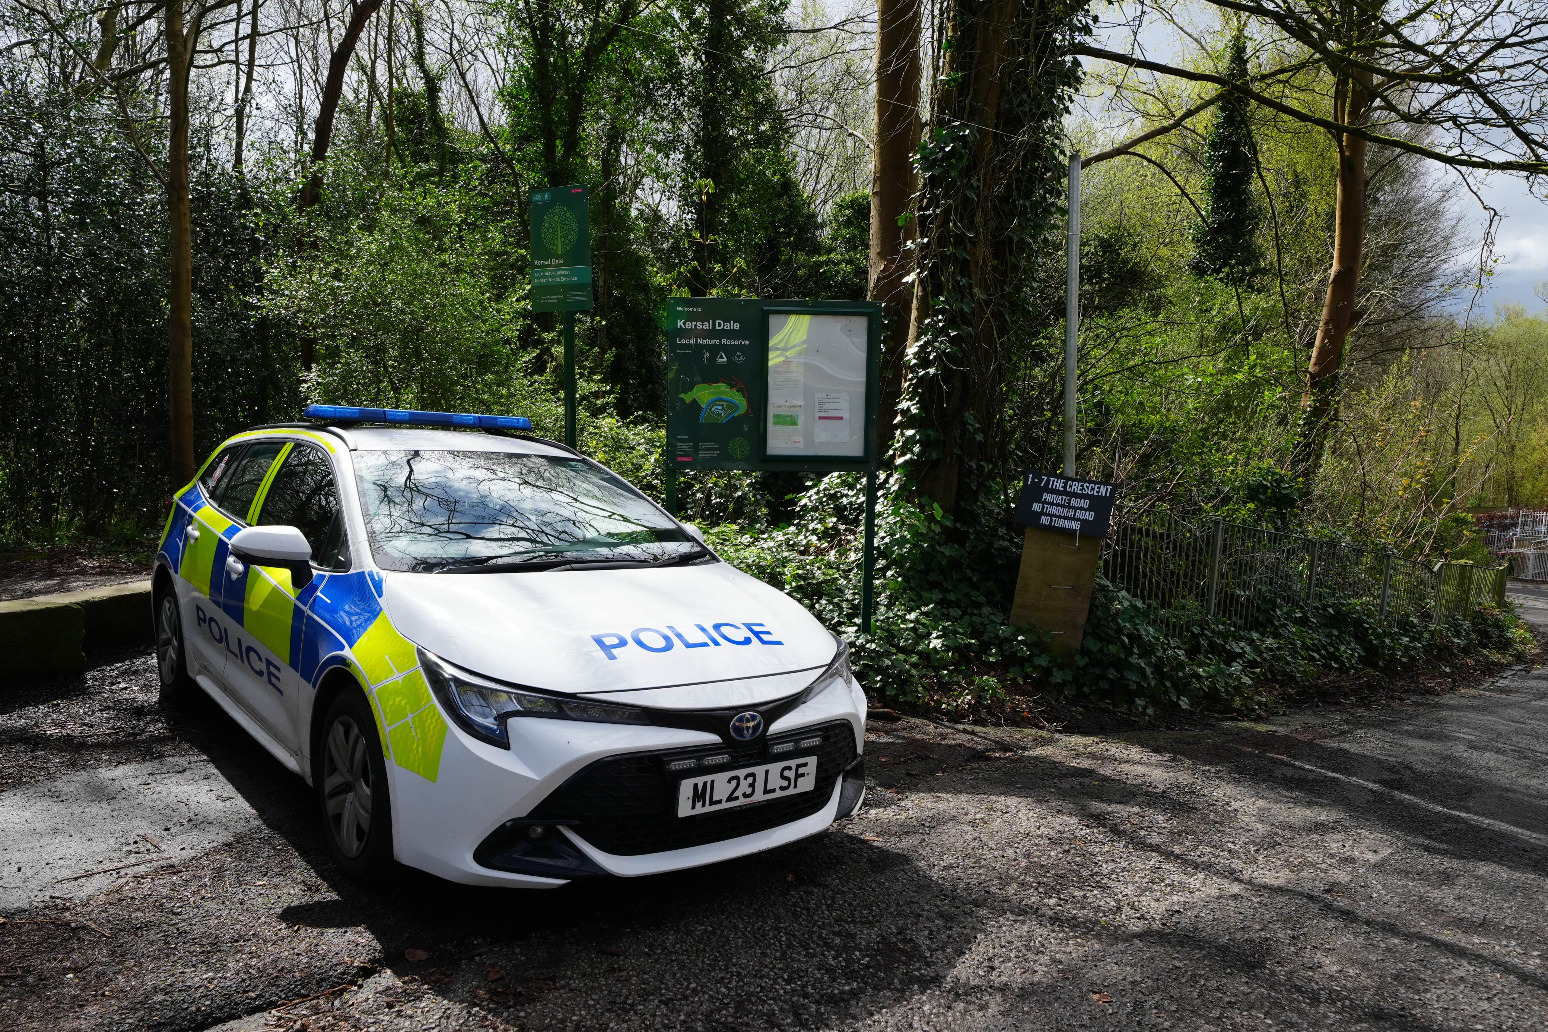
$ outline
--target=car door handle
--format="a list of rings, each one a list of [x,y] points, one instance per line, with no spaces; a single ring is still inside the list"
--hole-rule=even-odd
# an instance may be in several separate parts
[[[229,576],[234,579],[240,577],[245,572],[246,567],[242,561],[233,556],[228,556],[226,563],[226,569]]]
[[[186,536],[188,540],[197,541],[200,536],[200,531],[197,526],[190,525],[187,529]]]

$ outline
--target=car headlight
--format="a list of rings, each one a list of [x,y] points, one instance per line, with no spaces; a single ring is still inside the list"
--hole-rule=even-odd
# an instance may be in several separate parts
[[[834,634],[838,648],[834,657],[818,678],[802,692],[796,705],[801,705],[821,694],[837,684],[847,685],[852,678],[848,643]]]
[[[532,717],[621,724],[652,724],[649,714],[641,708],[556,696],[486,678],[454,666],[421,648],[416,651],[426,680],[442,706],[466,732],[478,739],[509,749],[506,720],[513,717]]]

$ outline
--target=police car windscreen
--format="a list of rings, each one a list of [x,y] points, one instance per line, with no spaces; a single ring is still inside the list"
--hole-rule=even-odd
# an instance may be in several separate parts
[[[703,549],[647,500],[617,478],[581,460],[489,451],[359,451],[354,454],[362,507],[375,562],[383,569],[412,571],[544,568],[571,563],[658,563],[702,553]]]

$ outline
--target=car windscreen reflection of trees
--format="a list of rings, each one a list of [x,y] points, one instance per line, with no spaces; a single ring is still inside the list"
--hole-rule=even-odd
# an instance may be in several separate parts
[[[383,451],[357,453],[355,464],[373,556],[383,569],[426,570],[449,564],[537,561],[560,559],[647,562],[662,560],[700,548],[650,503],[619,480],[581,460],[499,452]]]

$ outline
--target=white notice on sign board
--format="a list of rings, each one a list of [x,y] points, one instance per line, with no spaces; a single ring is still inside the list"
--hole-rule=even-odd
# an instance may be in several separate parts
[[[766,452],[770,456],[805,456],[862,457],[865,450],[865,428],[855,424],[863,415],[866,395],[869,319],[866,315],[834,312],[768,313],[768,344]]]
[[[768,385],[771,396],[793,394],[799,399],[804,387],[803,358],[788,359],[770,363]]]
[[[817,392],[816,397],[815,443],[847,443],[850,438],[850,397],[848,392]]]

